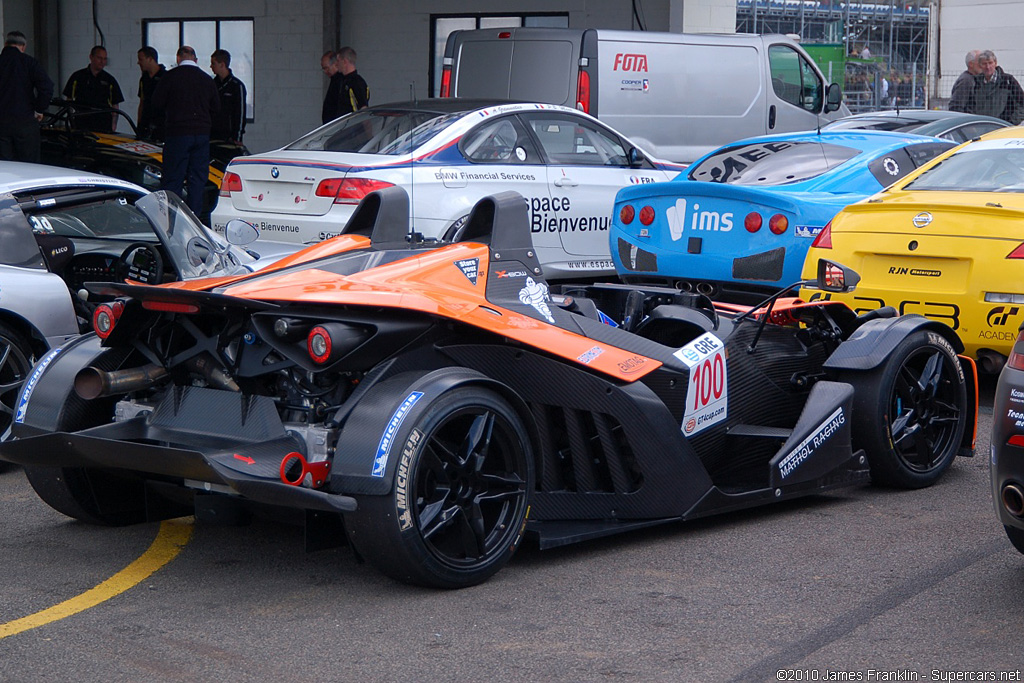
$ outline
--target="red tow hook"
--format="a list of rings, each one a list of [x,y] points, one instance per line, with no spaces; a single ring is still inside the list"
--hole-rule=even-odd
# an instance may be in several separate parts
[[[309,463],[299,452],[291,452],[282,459],[280,467],[280,477],[283,483],[294,486],[300,486],[308,475],[310,475],[313,488],[319,488],[323,486],[329,473],[330,463],[326,461]],[[288,472],[294,459],[302,466],[297,476],[293,479],[288,478]]]

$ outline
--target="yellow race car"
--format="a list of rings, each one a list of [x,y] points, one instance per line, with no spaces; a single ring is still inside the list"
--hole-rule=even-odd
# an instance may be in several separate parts
[[[815,240],[806,257],[802,279],[814,279],[817,260],[824,257],[852,268],[863,277],[854,293],[829,295],[806,287],[801,294],[805,299],[841,299],[860,313],[890,305],[900,313],[918,313],[950,325],[962,339],[967,354],[976,359],[983,372],[998,372],[1010,351],[1024,316],[1024,127],[1013,127],[997,130],[946,152],[876,195],[842,209]]]

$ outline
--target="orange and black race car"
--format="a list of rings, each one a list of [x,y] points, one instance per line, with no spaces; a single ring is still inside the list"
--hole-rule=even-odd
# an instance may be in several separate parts
[[[120,132],[108,133],[85,130],[75,125],[75,120],[86,113],[96,113],[96,109],[77,106],[73,102],[58,99],[53,101],[45,114],[41,131],[41,163],[97,173],[129,181],[153,191],[160,189],[162,170],[162,142],[140,138],[133,120],[122,110],[98,110],[117,114]],[[209,225],[209,215],[216,203],[227,163],[235,157],[250,154],[244,145],[215,140],[211,145],[211,160],[208,179],[205,187],[202,220]]]
[[[359,554],[398,580],[450,589],[480,583],[504,566],[526,534],[544,548],[864,483],[919,487],[934,483],[958,455],[972,454],[977,413],[975,370],[952,331],[934,320],[882,310],[858,317],[841,302],[804,303],[778,295],[752,309],[715,305],[706,296],[664,288],[609,284],[547,286],[532,248],[526,202],[515,192],[489,196],[474,207],[459,243],[427,242],[408,232],[408,198],[399,187],[365,197],[340,237],[313,246],[255,274],[154,286],[98,283],[86,287],[117,298],[94,314],[94,330],[41,358],[19,396],[11,440],[0,444],[0,458],[24,465],[31,485],[46,503],[68,516],[98,524],[122,524],[194,512],[200,520],[233,516],[254,503],[301,511],[313,546],[347,538]],[[823,259],[815,285],[829,291],[847,291],[857,274]]]

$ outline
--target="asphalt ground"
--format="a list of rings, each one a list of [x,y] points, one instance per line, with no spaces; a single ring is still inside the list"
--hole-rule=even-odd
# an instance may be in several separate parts
[[[301,529],[262,518],[243,528],[194,524],[190,521],[103,529],[68,520],[38,500],[19,469],[0,472],[0,681],[616,681],[1021,680],[1024,612],[1024,558],[1011,547],[993,513],[988,476],[992,384],[986,384],[976,457],[958,459],[937,486],[915,492],[862,487],[691,523],[674,524],[624,536],[542,552],[527,542],[504,570],[484,585],[459,591],[426,590],[397,584],[358,561],[347,547],[305,554]]]

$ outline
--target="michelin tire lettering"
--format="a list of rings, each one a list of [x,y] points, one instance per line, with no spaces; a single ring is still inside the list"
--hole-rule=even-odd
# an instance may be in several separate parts
[[[380,440],[371,472],[372,477],[380,478],[384,476],[390,452],[395,436],[399,430],[405,418],[419,399],[423,396],[423,392],[413,391],[394,412]]]

